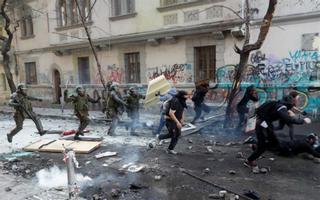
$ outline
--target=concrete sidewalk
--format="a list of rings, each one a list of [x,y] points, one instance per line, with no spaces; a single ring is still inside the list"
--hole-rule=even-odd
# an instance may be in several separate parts
[[[43,118],[62,119],[68,119],[72,120],[73,119],[77,119],[77,118],[74,114],[74,113],[73,109],[64,109],[63,113],[61,109],[47,108],[42,108],[34,107],[33,110],[38,115]],[[91,120],[99,122],[104,121],[105,121],[105,114],[100,111],[89,111],[89,116]],[[142,111],[140,114],[141,121],[153,120],[157,120],[159,119],[159,115],[157,114],[147,113]],[[0,113],[5,114],[12,114],[15,110],[11,107],[7,106],[0,106]],[[130,120],[125,112],[121,117],[123,121],[126,121]]]

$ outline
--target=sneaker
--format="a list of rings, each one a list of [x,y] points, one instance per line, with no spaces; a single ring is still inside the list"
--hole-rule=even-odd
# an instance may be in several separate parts
[[[167,149],[167,153],[170,154],[177,155],[178,153],[176,151]]]
[[[9,134],[7,134],[7,139],[9,143],[12,143],[12,139],[14,137]]]
[[[247,159],[244,163],[244,166],[251,168],[257,167],[257,163],[254,161],[248,161]]]
[[[248,138],[244,140],[243,144],[252,144],[256,143],[255,139],[251,136],[248,137]]]
[[[159,137],[159,135],[156,135],[156,145],[162,146],[161,145],[163,144],[164,140],[160,140]]]

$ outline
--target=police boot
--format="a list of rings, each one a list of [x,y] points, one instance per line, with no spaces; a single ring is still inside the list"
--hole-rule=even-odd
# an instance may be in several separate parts
[[[9,143],[12,143],[12,138],[14,137],[10,134],[7,134],[7,139]]]
[[[74,137],[74,140],[81,140],[79,136],[79,133],[76,133]]]

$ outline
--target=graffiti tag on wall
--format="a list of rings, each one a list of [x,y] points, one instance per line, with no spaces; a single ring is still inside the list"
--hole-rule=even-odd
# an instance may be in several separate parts
[[[320,75],[320,56],[318,51],[309,51],[297,50],[295,51],[290,51],[288,57],[280,59],[275,56],[271,55],[267,56],[259,51],[253,54],[250,59],[251,63],[248,68],[243,79],[243,82],[262,84],[274,84],[295,85],[299,83],[307,83],[310,81],[318,80]],[[234,74],[235,65],[227,65],[217,70],[217,78],[218,82],[232,82]]]
[[[115,81],[113,82],[123,83],[124,79],[124,74],[123,70],[119,67],[117,67],[114,63],[113,65],[109,65],[101,69],[103,76],[106,82],[107,81]],[[97,72],[96,71],[95,79],[95,83],[97,84],[101,84],[100,74]]]
[[[149,68],[147,73],[148,79],[149,81],[154,79],[161,75],[163,75],[165,76],[167,80],[171,81],[173,84],[184,83],[193,83],[193,69],[192,64],[174,64],[172,65],[164,65],[157,67],[153,68]]]
[[[298,91],[301,98],[299,107],[308,111],[318,112],[320,99],[318,95],[319,93],[320,69],[320,55],[318,51],[311,51],[297,50],[295,51],[289,51],[288,56],[284,58],[279,58],[273,55],[267,55],[259,51],[258,51],[251,55],[250,62],[244,75],[243,80],[243,85],[253,84],[260,88],[261,92],[259,93],[263,94],[263,101],[270,100],[280,99],[291,90],[295,90]],[[216,74],[218,82],[222,87],[230,87],[234,77],[236,65],[227,65],[218,69]],[[311,88],[316,86],[315,91],[310,91]]]

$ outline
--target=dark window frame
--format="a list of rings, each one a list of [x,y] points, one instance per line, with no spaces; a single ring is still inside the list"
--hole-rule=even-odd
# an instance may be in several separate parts
[[[132,52],[130,53],[126,53],[124,54],[125,70],[126,83],[141,83],[141,67],[140,56],[140,52]]]
[[[198,81],[208,79],[211,81],[215,82],[216,80],[216,75],[215,77],[216,71],[216,46],[214,45],[209,45],[211,46],[206,46],[194,47],[194,67],[195,65],[194,71],[195,77],[195,81]]]
[[[82,56],[84,57],[79,57],[77,58],[78,64],[78,79],[79,84],[89,84],[91,83],[90,68],[90,58],[87,56]],[[85,67],[84,64],[87,64]],[[86,69],[85,70],[85,71],[82,70]]]
[[[31,85],[36,85],[38,84],[37,71],[37,66],[36,62],[26,62],[24,63],[25,67],[25,80],[26,84]]]

